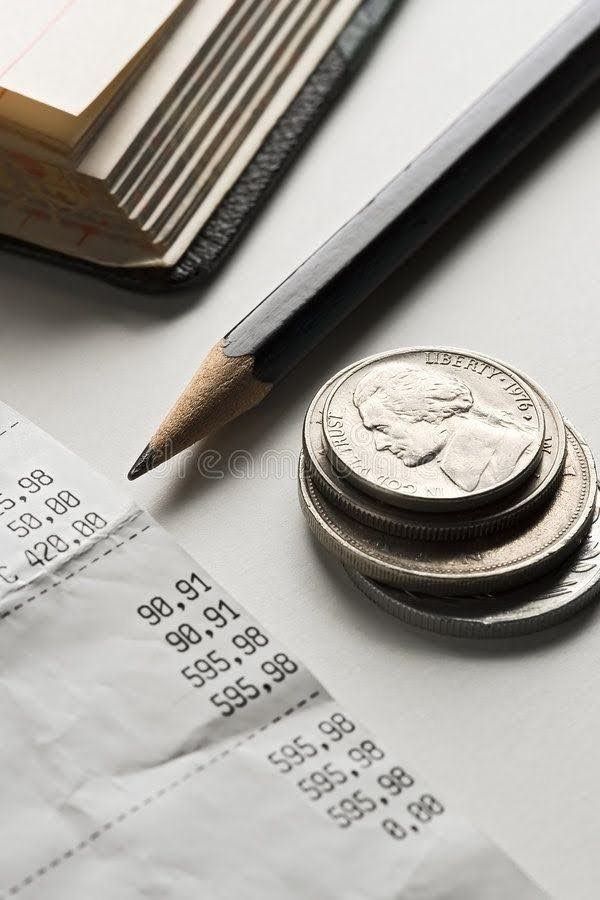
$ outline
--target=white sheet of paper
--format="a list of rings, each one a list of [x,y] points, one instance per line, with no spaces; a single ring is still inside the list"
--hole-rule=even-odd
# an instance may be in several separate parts
[[[411,716],[406,709],[406,744],[387,748],[339,705],[294,655],[279,644],[151,519],[76,457],[9,408],[0,404],[0,773],[0,898],[130,900],[134,897],[225,900],[359,900],[538,900],[546,896],[496,847],[454,811],[441,786],[419,774],[410,753]]]
[[[0,87],[74,115],[81,113],[110,83],[147,42],[180,4],[180,0],[59,0],[2,0],[2,25],[0,32]]]

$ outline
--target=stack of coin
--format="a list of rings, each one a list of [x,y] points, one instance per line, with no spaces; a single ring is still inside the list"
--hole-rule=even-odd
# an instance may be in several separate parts
[[[359,361],[332,377],[314,397],[305,418],[299,474],[300,501],[310,528],[321,544],[343,563],[355,584],[374,602],[397,617],[430,631],[457,636],[486,637],[524,634],[556,624],[575,613],[600,591],[599,506],[594,460],[585,442],[563,418],[555,404],[532,380],[502,362],[464,351],[429,347],[398,350]]]

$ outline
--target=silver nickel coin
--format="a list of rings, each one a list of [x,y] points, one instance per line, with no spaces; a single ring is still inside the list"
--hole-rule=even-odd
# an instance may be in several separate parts
[[[437,634],[466,638],[502,638],[526,635],[560,624],[575,615],[600,594],[600,506],[597,499],[593,523],[585,541],[558,569],[529,584],[501,594],[466,598],[445,598],[411,592],[380,585],[346,566],[348,575],[361,592],[385,611],[412,626]]]
[[[555,567],[583,540],[593,516],[596,484],[595,466],[589,448],[567,429],[568,448],[565,468],[557,490],[548,504],[529,519],[498,535],[486,536],[459,544],[452,542],[413,541],[379,532],[353,519],[334,505],[319,492],[302,455],[299,470],[299,489],[301,505],[309,526],[319,541],[338,559],[378,582],[438,595],[470,596],[476,593],[505,590],[534,579]]]
[[[360,361],[335,384],[325,403],[323,422],[324,447],[334,467],[359,489],[392,505],[423,511],[459,510],[484,505],[515,489],[537,468],[543,449],[544,419],[540,403],[533,389],[505,364],[476,354],[432,347],[401,349]]]
[[[325,402],[333,386],[351,366],[331,378],[317,393],[310,405],[305,418],[303,432],[303,444],[309,470],[319,491],[350,516],[371,527],[387,533],[418,540],[462,540],[493,533],[509,527],[549,498],[563,469],[566,452],[566,431],[560,411],[548,396],[533,383],[520,374],[523,381],[538,395],[545,420],[545,435],[541,460],[533,473],[509,495],[476,510],[430,513],[406,510],[376,499],[360,490],[345,476],[337,472],[324,450],[322,428]]]

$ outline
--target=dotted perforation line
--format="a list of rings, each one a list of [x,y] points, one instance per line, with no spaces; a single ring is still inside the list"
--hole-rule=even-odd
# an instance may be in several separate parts
[[[18,602],[11,608],[0,613],[0,620],[5,619],[21,610],[37,599],[47,594],[53,588],[58,587],[63,583],[81,573],[122,547],[128,542],[124,541],[118,541],[115,546],[100,553],[88,562],[80,565],[76,570],[69,573],[64,576],[53,581],[51,586],[43,589]],[[150,528],[150,523],[128,537],[129,541],[133,540]]]
[[[294,705],[223,750],[206,760],[196,765],[181,776],[152,792],[120,813],[112,820],[105,822],[76,845],[27,876],[20,883],[10,887],[6,895],[0,895],[0,900],[7,896],[15,896],[35,881],[85,849],[91,846],[106,833],[184,784],[196,775],[201,773],[228,757],[235,751],[256,738],[260,734],[306,706],[320,695],[320,691],[315,690],[306,698],[299,701]]]
[[[0,437],[1,437],[7,434],[18,425],[20,424],[19,421],[15,421],[15,422],[5,428],[1,431],[0,432]]]

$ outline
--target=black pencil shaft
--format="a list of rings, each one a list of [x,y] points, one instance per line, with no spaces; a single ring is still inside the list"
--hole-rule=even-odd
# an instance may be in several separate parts
[[[225,355],[235,357],[247,354],[254,356],[254,376],[272,385],[281,379],[328,333],[533,140],[600,75],[600,0],[589,0],[580,6],[386,187],[371,202],[340,229],[224,338]]]

